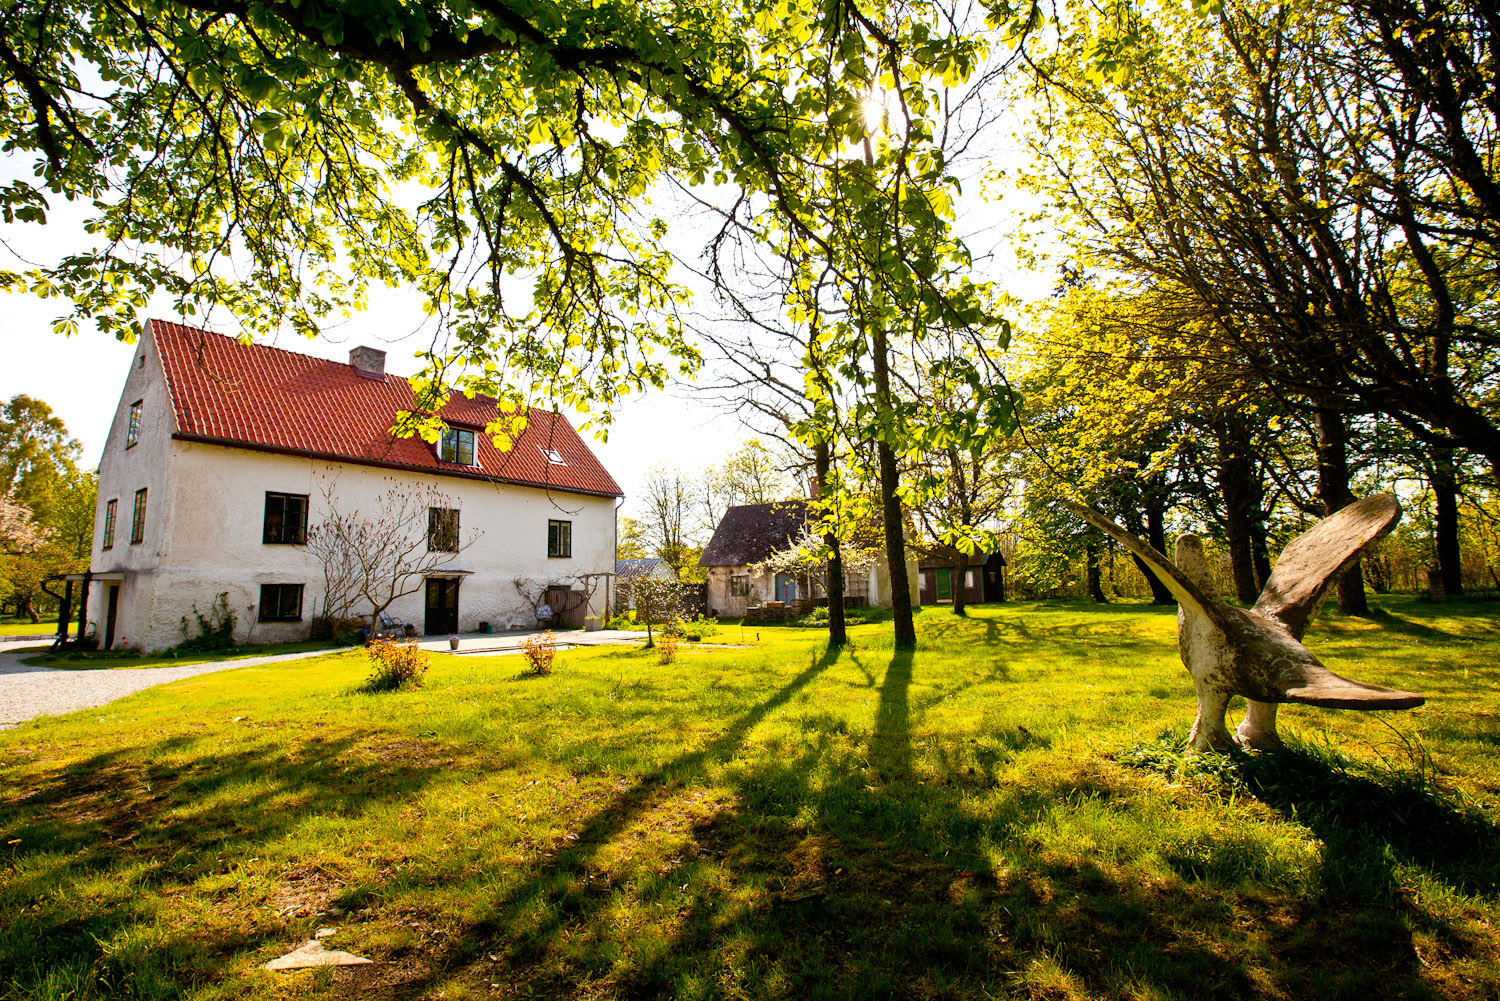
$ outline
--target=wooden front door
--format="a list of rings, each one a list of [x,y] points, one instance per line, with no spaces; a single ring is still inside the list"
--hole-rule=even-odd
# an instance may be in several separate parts
[[[456,578],[429,578],[426,582],[426,600],[425,633],[429,635],[452,634],[458,632],[458,596],[460,580]]]
[[[948,568],[935,568],[935,600],[939,602],[952,601],[952,570]]]
[[[118,607],[119,585],[107,586],[105,634],[102,650],[111,650],[114,642],[116,628]]]

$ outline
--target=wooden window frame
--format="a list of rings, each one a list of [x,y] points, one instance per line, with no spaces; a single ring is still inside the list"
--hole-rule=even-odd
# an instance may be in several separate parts
[[[454,508],[429,507],[429,517],[427,541],[427,551],[432,552],[444,552],[457,553],[459,549],[460,525],[460,509]]]
[[[440,460],[466,466],[476,466],[477,446],[475,432],[469,429],[446,427],[441,432],[438,444],[438,456]],[[467,458],[463,458],[465,445],[467,445]]]
[[[143,543],[146,517],[148,488],[142,488],[135,491],[130,544],[135,545]]]
[[[301,583],[260,584],[258,611],[258,622],[302,622],[303,601],[305,585]],[[288,597],[295,595],[295,610],[292,614],[287,611]],[[268,614],[268,604],[273,608],[275,614]]]
[[[106,503],[103,522],[103,531],[101,541],[101,551],[106,551],[112,549],[114,544],[115,527],[117,512],[117,498],[111,498]]]
[[[263,517],[263,529],[262,544],[283,545],[304,545],[306,540],[309,500],[309,495],[302,495],[266,490]],[[288,509],[290,501],[300,502],[300,513],[299,524],[289,528]],[[272,521],[273,506],[279,503],[281,508],[279,523],[274,532]]]
[[[547,554],[549,558],[572,558],[571,520],[549,519],[547,537]]]
[[[139,441],[142,416],[143,398],[131,403],[128,415],[125,448],[129,449],[135,446]]]
[[[748,574],[738,575],[732,574],[729,578],[729,597],[744,597],[748,598],[750,595],[750,578]]]

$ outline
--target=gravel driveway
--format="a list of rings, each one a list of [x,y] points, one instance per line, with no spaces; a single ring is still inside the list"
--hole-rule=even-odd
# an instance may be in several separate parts
[[[32,666],[21,663],[23,657],[34,656],[46,649],[47,644],[0,643],[0,729],[9,729],[20,723],[39,716],[60,714],[102,705],[150,687],[206,673],[273,662],[327,655],[327,650],[156,668],[69,670]]]

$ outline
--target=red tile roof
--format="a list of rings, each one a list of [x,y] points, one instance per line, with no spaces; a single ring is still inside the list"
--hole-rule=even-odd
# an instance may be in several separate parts
[[[476,467],[439,460],[434,447],[419,438],[395,438],[390,432],[398,411],[412,409],[415,396],[406,378],[388,374],[381,380],[358,374],[351,365],[239,340],[192,327],[152,319],[148,326],[164,367],[174,410],[176,438],[452,475],[609,496],[623,496],[619,486],[564,417],[539,408],[531,409],[526,429],[508,451],[500,452],[482,430],[475,434]],[[498,413],[493,398],[454,396],[440,414],[452,423],[481,428]],[[562,456],[565,465],[551,463],[541,450],[550,447]]]

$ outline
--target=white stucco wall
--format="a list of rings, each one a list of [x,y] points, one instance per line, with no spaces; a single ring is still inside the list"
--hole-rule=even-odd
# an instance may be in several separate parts
[[[120,586],[116,639],[131,636],[120,629],[121,622],[147,622],[156,617],[154,588],[130,585],[151,575],[161,565],[172,523],[172,501],[168,487],[169,456],[175,423],[160,357],[148,333],[137,345],[99,463],[99,486],[91,561],[91,570],[124,572],[125,580]],[[95,623],[102,644],[104,633],[105,584],[91,587],[88,618]],[[142,543],[130,543],[136,490],[147,488],[146,513]],[[136,400],[142,401],[139,439],[133,447],[126,448],[129,411]],[[102,550],[107,501],[116,500],[113,548]]]
[[[497,629],[535,626],[532,607],[519,595],[513,582],[518,577],[543,583],[564,582],[575,573],[613,570],[614,499],[304,458],[200,443],[167,440],[164,460],[150,494],[163,520],[147,524],[152,562],[124,582],[115,635],[133,647],[156,649],[182,641],[181,619],[196,606],[206,612],[218,593],[227,591],[229,606],[237,616],[236,637],[261,642],[277,642],[306,637],[310,619],[324,610],[323,571],[305,546],[262,543],[266,491],[308,495],[310,528],[317,525],[328,509],[322,484],[330,483],[340,511],[375,512],[388,490],[419,492],[434,484],[460,512],[460,536],[472,545],[444,562],[444,570],[467,571],[459,590],[459,630],[472,631],[484,620]],[[261,584],[304,584],[303,618],[294,624],[257,622]],[[423,630],[426,589],[419,579],[414,592],[395,601],[389,612]],[[572,558],[547,557],[547,529],[550,518],[572,521]],[[97,584],[91,593],[89,615],[103,637],[104,591]],[[601,615],[607,595],[602,584],[593,596],[589,614]],[[109,561],[96,552],[95,570],[110,569]],[[137,399],[127,386],[125,405]]]
[[[771,573],[753,573],[750,566],[712,567],[706,569],[706,580],[708,587],[708,605],[711,613],[721,617],[732,618],[743,617],[749,605],[773,599],[775,595],[775,575]],[[734,596],[729,593],[731,576],[748,576],[751,594],[747,596]]]

